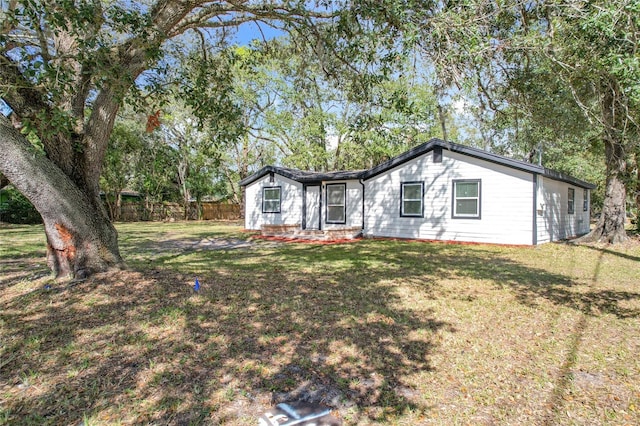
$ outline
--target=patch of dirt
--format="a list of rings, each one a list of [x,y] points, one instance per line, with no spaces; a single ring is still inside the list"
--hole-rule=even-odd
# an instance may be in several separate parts
[[[218,250],[241,249],[251,248],[254,244],[245,240],[230,238],[204,238],[200,240],[188,240],[182,239],[161,241],[156,244],[162,248],[168,249],[197,250]]]
[[[172,239],[155,242],[153,248],[160,251],[188,251],[211,250],[223,250],[250,249],[258,247],[263,248],[268,248],[280,246],[287,243],[297,243],[327,245],[352,243],[361,241],[361,239],[348,239],[318,240],[278,237],[272,237],[256,235],[246,240],[235,238],[204,238],[199,240],[181,239]]]
[[[257,246],[258,242],[252,240],[248,240],[233,238],[207,238],[209,237],[198,240],[186,239],[172,239],[160,241],[153,243],[153,248],[162,251],[182,251],[219,250],[226,250],[251,249]],[[275,246],[281,244],[277,242],[271,242],[271,244],[267,244],[260,242],[260,248]]]
[[[296,243],[313,244],[324,245],[343,244],[359,242],[364,239],[359,237],[357,238],[331,239],[316,239],[298,238],[279,236],[267,236],[257,235],[253,237],[253,239],[267,241],[277,243]]]

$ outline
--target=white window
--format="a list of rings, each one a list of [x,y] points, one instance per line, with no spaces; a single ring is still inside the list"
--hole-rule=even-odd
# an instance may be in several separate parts
[[[326,187],[326,223],[341,224],[346,223],[346,184],[328,184]]]
[[[583,191],[583,211],[588,211],[589,207],[588,195],[588,191],[589,190],[585,189]]]
[[[400,215],[403,217],[423,217],[423,182],[406,182],[401,184],[401,208]]]
[[[481,196],[481,180],[453,180],[453,198],[452,202],[453,218],[480,218]]]
[[[263,213],[280,213],[281,209],[281,187],[263,187]]]
[[[573,188],[568,188],[568,214],[574,214],[575,210],[575,189]]]

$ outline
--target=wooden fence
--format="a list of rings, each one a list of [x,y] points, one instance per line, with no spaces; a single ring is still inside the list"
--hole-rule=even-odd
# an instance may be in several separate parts
[[[201,204],[202,210],[201,215],[202,215],[201,219],[206,220],[236,220],[241,218],[241,210],[239,204],[218,203],[208,202]]]
[[[144,202],[124,202],[121,207],[121,211],[119,221],[125,222],[146,221],[159,221],[182,220],[185,218],[184,207],[178,203],[155,203],[150,205],[146,208]],[[201,205],[201,216],[199,217],[196,203],[191,203],[188,215],[188,220],[236,220],[241,219],[241,211],[240,206],[236,204],[209,202],[203,202]]]

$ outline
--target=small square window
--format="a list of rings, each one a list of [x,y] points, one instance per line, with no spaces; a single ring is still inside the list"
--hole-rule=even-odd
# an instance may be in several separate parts
[[[452,218],[480,218],[480,208],[481,204],[480,200],[481,194],[481,180],[453,180],[453,197]]]
[[[423,197],[424,191],[423,182],[407,182],[401,184],[401,217],[423,217]]]
[[[281,213],[281,187],[263,187],[263,213]]]

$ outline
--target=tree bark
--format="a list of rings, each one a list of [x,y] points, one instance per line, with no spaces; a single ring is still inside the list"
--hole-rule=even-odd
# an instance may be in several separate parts
[[[446,123],[446,120],[444,112],[442,105],[438,102],[437,108],[438,110],[438,115],[441,126],[442,132],[442,137],[444,141],[447,141],[448,139]]]
[[[0,170],[24,196],[28,198],[40,213],[44,223],[47,242],[47,263],[57,278],[83,278],[93,273],[110,269],[123,267],[123,262],[119,252],[117,237],[117,232],[111,223],[101,202],[97,202],[81,189],[49,159],[36,151],[31,145],[12,125],[6,118],[2,117],[0,123]]]
[[[634,196],[635,201],[636,215],[635,219],[636,231],[640,231],[640,146],[636,146],[635,159],[636,174],[635,189],[635,198]]]
[[[620,168],[619,164],[611,164],[610,157],[616,154],[610,154],[609,151],[620,151],[619,147],[611,146],[607,146],[607,175],[604,202],[600,217],[593,231],[582,239],[582,241],[595,241],[615,244],[626,241],[628,238],[625,228],[626,216],[625,208],[626,204],[626,192],[624,183],[620,175],[624,172],[624,168]]]
[[[607,173],[605,193],[601,215],[595,227],[591,232],[581,239],[581,241],[595,241],[615,244],[626,241],[628,238],[625,228],[626,216],[626,190],[623,178],[626,169],[626,165],[624,157],[624,148],[621,143],[607,139],[605,142],[605,154],[607,169]]]
[[[116,221],[120,220],[122,211],[122,194],[121,196],[122,189],[119,189],[116,196],[115,209],[114,215],[113,217],[113,221]]]

